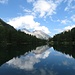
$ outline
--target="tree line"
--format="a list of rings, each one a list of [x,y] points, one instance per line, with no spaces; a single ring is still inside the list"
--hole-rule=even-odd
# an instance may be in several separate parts
[[[19,30],[17,30],[13,27],[6,23],[1,19],[0,20],[0,45],[4,45],[13,44],[31,44],[35,45],[40,44],[45,44],[46,42],[46,40],[37,38],[36,37],[25,33]]]
[[[53,36],[53,38],[49,40],[50,42],[54,44],[54,43],[57,44],[75,44],[75,27],[70,30],[62,32]]]

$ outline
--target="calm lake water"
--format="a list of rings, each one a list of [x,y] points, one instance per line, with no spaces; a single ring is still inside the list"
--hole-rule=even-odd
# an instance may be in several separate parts
[[[53,47],[50,47],[46,45],[44,46],[36,47],[36,48],[31,50],[31,49],[30,47],[30,51],[23,53],[22,52],[24,51],[20,52],[23,54],[20,54],[19,53],[18,49],[17,52],[13,52],[10,50],[10,52],[7,50],[6,49],[7,54],[5,53],[3,54],[3,53],[0,54],[0,61],[2,61],[4,62],[0,62],[1,63],[0,66],[0,75],[75,75],[75,54],[74,47],[71,48],[70,46],[70,48],[65,46],[66,47],[62,47],[62,45],[59,49],[57,46]],[[11,56],[12,52],[14,54],[11,58]],[[15,53],[17,53],[17,56],[15,56]],[[4,59],[4,60],[1,59],[1,57]],[[4,55],[2,57],[1,54]],[[22,51],[22,48],[21,49]]]

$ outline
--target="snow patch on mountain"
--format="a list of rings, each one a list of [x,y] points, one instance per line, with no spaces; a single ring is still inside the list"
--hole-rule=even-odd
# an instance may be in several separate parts
[[[46,40],[50,38],[50,36],[42,31],[40,30],[36,30],[32,32],[31,32],[24,28],[25,29],[20,30],[26,33],[27,34],[29,34],[37,37],[38,38],[42,39],[46,39]]]

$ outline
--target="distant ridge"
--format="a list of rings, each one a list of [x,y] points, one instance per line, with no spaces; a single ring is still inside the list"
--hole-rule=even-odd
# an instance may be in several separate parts
[[[21,31],[26,32],[24,33],[29,34],[37,37],[38,38],[47,40],[52,37],[49,36],[49,35],[40,30],[36,30],[32,32],[31,32],[26,29],[22,29]]]

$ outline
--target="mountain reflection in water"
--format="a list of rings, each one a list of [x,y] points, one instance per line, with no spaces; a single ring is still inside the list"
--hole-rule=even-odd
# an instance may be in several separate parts
[[[46,46],[37,47],[36,50],[33,50],[27,54],[25,54],[19,57],[21,58],[18,58],[18,57],[11,59],[13,60],[8,61],[7,64],[13,66],[13,67],[27,70],[33,70],[34,68],[34,66],[35,64],[40,62],[40,59],[44,59],[47,58],[50,53],[50,51],[48,49],[47,51],[45,50],[50,48],[46,45]],[[39,48],[39,52],[38,50]],[[41,52],[42,52],[42,53],[41,54]],[[35,55],[35,53],[36,53],[36,54]]]
[[[54,50],[56,48],[55,46],[54,49],[52,48],[54,47],[48,48],[50,47],[46,45],[44,46],[37,47],[34,51],[34,49],[30,51],[25,53],[24,55],[20,55],[19,57],[15,57],[4,64],[0,67],[0,75],[75,75],[75,59],[71,56],[68,54],[64,54],[60,52],[59,52],[56,50]]]

